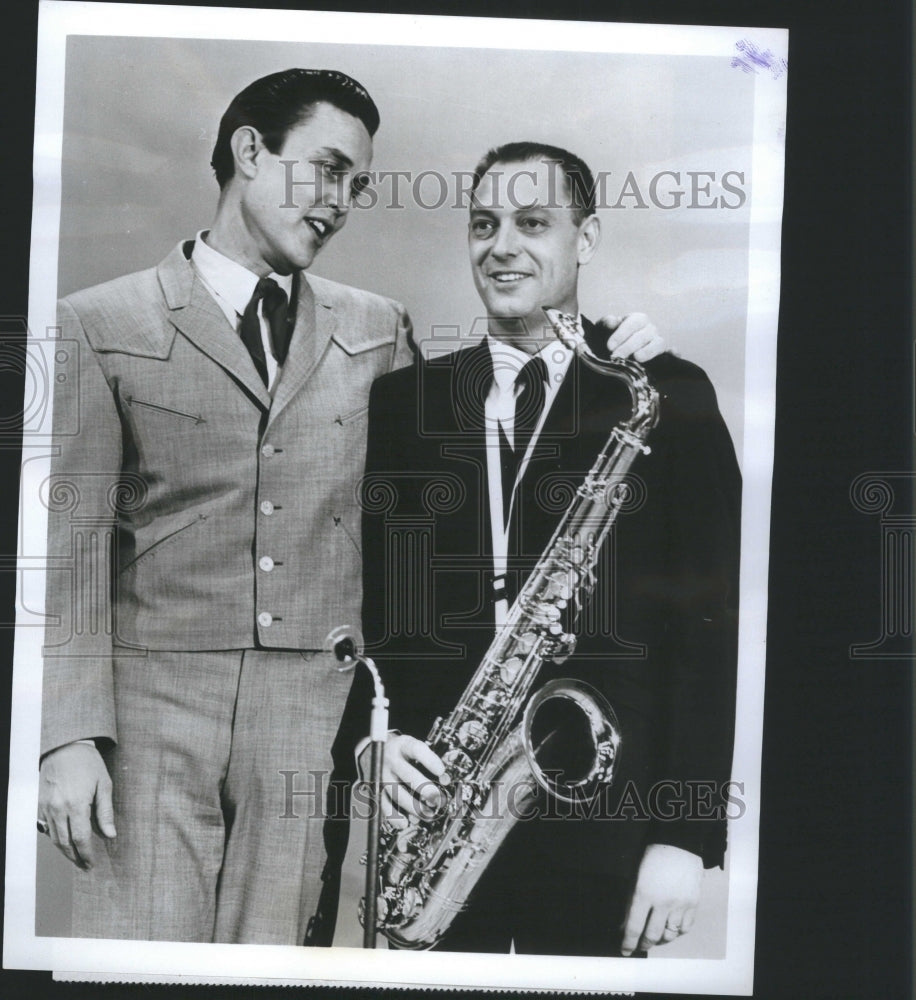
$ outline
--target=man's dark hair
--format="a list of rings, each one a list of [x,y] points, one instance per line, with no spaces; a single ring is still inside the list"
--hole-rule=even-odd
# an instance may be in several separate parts
[[[211,161],[221,190],[234,174],[234,162],[230,141],[237,128],[249,126],[258,130],[267,149],[275,154],[280,151],[289,131],[308,120],[316,104],[323,101],[359,119],[373,137],[380,122],[378,108],[364,87],[351,77],[339,71],[293,68],[260,78],[241,91],[232,101],[222,117]]]
[[[472,187],[472,192],[476,190],[484,176],[494,165],[519,162],[542,161],[557,164],[564,173],[577,224],[596,212],[595,183],[590,167],[579,157],[561,147],[530,141],[522,141],[509,143],[490,149],[475,168]]]

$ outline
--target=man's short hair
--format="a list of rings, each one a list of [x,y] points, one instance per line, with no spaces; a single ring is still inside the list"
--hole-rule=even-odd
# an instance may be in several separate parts
[[[230,141],[237,128],[248,126],[256,129],[261,135],[268,150],[275,154],[280,151],[290,130],[308,120],[316,104],[323,102],[330,104],[360,120],[371,136],[375,135],[380,121],[378,109],[366,89],[353,78],[339,71],[293,68],[260,78],[241,91],[232,101],[222,117],[211,161],[221,190],[234,174],[234,161]]]
[[[504,144],[489,150],[475,168],[471,193],[476,190],[485,175],[494,165],[519,162],[542,161],[557,164],[564,174],[577,224],[596,212],[595,183],[591,170],[581,158],[560,147],[532,141],[521,141]]]

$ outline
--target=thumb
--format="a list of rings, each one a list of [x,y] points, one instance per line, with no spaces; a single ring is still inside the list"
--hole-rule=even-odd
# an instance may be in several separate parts
[[[96,821],[100,831],[108,839],[116,838],[117,834],[114,822],[114,812],[110,785],[104,786],[100,785],[97,789],[96,796]]]

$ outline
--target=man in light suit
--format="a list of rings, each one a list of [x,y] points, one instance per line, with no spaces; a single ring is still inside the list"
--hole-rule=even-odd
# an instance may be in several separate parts
[[[212,160],[221,194],[212,229],[178,245],[158,267],[71,295],[59,307],[63,338],[75,343],[72,374],[55,388],[57,448],[47,493],[50,523],[39,824],[79,869],[74,894],[73,935],[192,941],[299,943],[321,939],[319,904],[324,857],[320,818],[331,745],[349,684],[324,646],[332,628],[359,620],[361,585],[356,485],[364,462],[369,387],[374,378],[411,360],[409,320],[399,303],[303,273],[327,241],[343,226],[370,159],[379,113],[364,87],[342,73],[300,69],[271,74],[240,92],[223,116]],[[630,348],[653,341],[651,327]]]
[[[375,377],[410,360],[409,323],[402,306],[373,294],[300,274],[345,222],[380,119],[362,85],[340,73],[293,69],[258,81],[237,96],[222,119],[213,159],[221,195],[212,229],[177,247],[158,267],[69,296],[59,309],[63,336],[77,344],[78,374],[56,387],[55,428],[79,427],[79,434],[60,437],[49,486],[50,519],[48,613],[39,816],[63,851],[78,865],[73,924],[74,935],[160,939],[301,943],[317,901],[323,853],[317,809],[286,809],[283,770],[297,772],[297,790],[329,765],[328,751],[348,685],[322,647],[333,626],[358,619],[360,589],[357,509],[352,487],[363,466],[368,386]],[[284,159],[295,161],[296,205],[290,203]],[[115,581],[109,576],[106,547],[114,549]],[[91,821],[106,842],[92,842]]]
[[[584,161],[565,150],[536,143],[512,143],[489,152],[475,170],[468,236],[472,275],[488,314],[488,335],[476,345],[383,376],[372,386],[363,525],[364,579],[363,620],[367,653],[375,659],[391,704],[383,779],[384,797],[396,829],[432,815],[455,775],[423,740],[435,719],[450,716],[518,592],[613,429],[631,419],[633,403],[624,382],[594,372],[555,339],[544,320],[544,306],[575,316],[592,351],[604,352],[604,337],[579,314],[578,274],[594,255],[600,237],[592,176]],[[592,805],[576,809],[542,800],[515,825],[438,946],[445,950],[617,956],[640,953],[689,931],[699,899],[702,870],[722,864],[735,706],[740,477],[731,441],[706,373],[667,353],[645,364],[660,399],[658,425],[631,469],[632,502],[624,504],[596,572],[591,612],[582,616],[576,653],[562,664],[544,663],[535,685],[566,676],[589,682],[614,708],[621,737],[615,780]],[[367,672],[359,669],[334,747],[339,776],[355,780],[354,753],[367,733],[372,684]],[[511,813],[512,791],[504,787],[495,807]],[[481,713],[505,695],[497,690],[480,698]],[[482,736],[468,723],[470,755]],[[486,806],[482,828],[492,828],[496,809]]]

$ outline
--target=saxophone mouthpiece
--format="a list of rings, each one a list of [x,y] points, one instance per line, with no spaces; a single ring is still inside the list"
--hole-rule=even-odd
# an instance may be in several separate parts
[[[576,350],[582,341],[582,336],[580,331],[577,317],[551,307],[542,307],[544,313],[558,339],[570,350]]]

